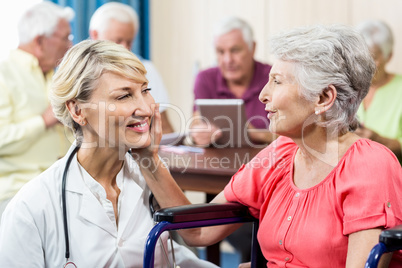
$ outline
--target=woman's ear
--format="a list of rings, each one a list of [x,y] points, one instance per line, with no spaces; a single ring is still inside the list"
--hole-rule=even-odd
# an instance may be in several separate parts
[[[85,117],[83,113],[83,112],[79,106],[77,101],[74,99],[75,100],[70,100],[66,102],[66,106],[71,116],[76,123],[80,125],[85,125],[86,123]]]
[[[91,39],[93,40],[97,40],[99,39],[99,35],[97,30],[90,30],[89,33]]]
[[[331,108],[335,101],[337,96],[337,91],[335,87],[332,84],[323,90],[319,97],[318,103],[317,103],[315,112],[317,115],[325,112]]]
[[[253,55],[255,54],[256,46],[256,42],[253,42],[252,48],[251,51]]]

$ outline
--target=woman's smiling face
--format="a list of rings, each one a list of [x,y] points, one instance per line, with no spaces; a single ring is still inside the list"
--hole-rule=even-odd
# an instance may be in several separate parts
[[[265,104],[265,109],[268,113],[267,117],[270,121],[269,131],[273,133],[290,137],[299,137],[304,132],[303,128],[308,118],[312,115],[314,115],[314,103],[307,100],[301,95],[298,85],[294,76],[294,63],[285,61],[277,60],[271,70],[269,80],[261,92],[259,98],[261,102]]]
[[[93,91],[92,95],[88,103],[82,105],[84,114],[88,124],[83,128],[84,138],[84,143],[89,142],[97,142],[97,147],[119,147],[124,145],[128,148],[142,148],[150,145],[150,128],[153,111],[151,105],[156,103],[149,92],[148,83],[139,83],[121,76],[111,73],[104,73],[100,78],[97,88]]]

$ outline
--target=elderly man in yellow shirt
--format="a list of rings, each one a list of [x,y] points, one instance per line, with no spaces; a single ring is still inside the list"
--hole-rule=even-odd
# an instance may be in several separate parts
[[[11,51],[7,58],[0,65],[0,216],[11,199],[23,185],[46,169],[60,157],[66,153],[71,143],[68,138],[68,134],[54,116],[47,97],[47,93],[54,70],[58,62],[71,46],[71,28],[69,23],[74,16],[74,11],[70,8],[64,8],[50,2],[44,1],[28,9],[22,16],[18,25],[19,45],[17,49]]]

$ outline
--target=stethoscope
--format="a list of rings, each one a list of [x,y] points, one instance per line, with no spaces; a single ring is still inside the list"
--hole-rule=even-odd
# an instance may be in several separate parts
[[[63,218],[63,222],[65,242],[65,254],[66,262],[63,268],[78,268],[73,261],[69,261],[70,256],[69,243],[68,224],[67,220],[66,201],[66,190],[65,190],[67,174],[72,160],[75,155],[80,147],[76,146],[70,154],[68,158],[63,172],[62,183],[62,204]],[[156,201],[152,192],[149,197],[149,208],[152,216],[157,209],[159,209],[159,206]],[[174,251],[172,250],[173,259],[174,267],[176,267],[175,260]],[[127,152],[131,155],[131,149]],[[171,245],[171,246],[173,250],[173,245]]]
[[[67,268],[77,268],[77,267],[74,263],[74,262],[69,261],[70,256],[69,245],[68,225],[67,220],[66,202],[65,191],[67,173],[70,166],[72,160],[74,156],[79,149],[80,147],[78,146],[74,148],[74,149],[69,156],[67,161],[63,172],[62,183],[62,199],[63,221],[64,230],[65,242],[65,254],[66,262],[64,266],[62,267]]]

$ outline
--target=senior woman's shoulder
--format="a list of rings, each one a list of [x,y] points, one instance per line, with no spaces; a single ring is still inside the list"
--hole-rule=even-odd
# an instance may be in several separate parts
[[[349,148],[349,152],[345,154],[344,161],[345,163],[358,169],[375,170],[381,171],[384,173],[389,171],[394,173],[395,172],[402,176],[402,169],[400,164],[397,158],[394,153],[385,146],[377,142],[367,139],[362,138],[357,141]]]

